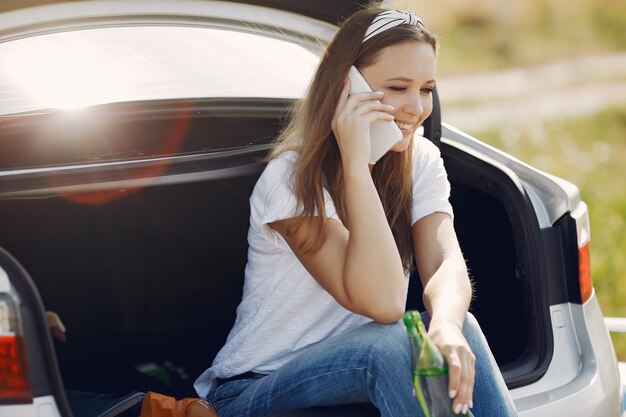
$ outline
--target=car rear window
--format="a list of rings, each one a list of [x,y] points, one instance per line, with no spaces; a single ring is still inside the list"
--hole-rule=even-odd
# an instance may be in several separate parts
[[[210,97],[297,98],[302,97],[319,59],[317,55],[299,44],[281,38],[221,29],[189,27],[112,27],[41,35],[0,44],[0,115],[19,113],[51,108],[77,108],[91,105],[117,102],[168,99]]]

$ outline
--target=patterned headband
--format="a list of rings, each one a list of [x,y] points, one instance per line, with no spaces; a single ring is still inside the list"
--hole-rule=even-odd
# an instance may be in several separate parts
[[[390,10],[379,13],[374,19],[367,30],[363,42],[364,42],[388,29],[401,25],[424,26],[420,18],[415,15],[412,11],[406,10]]]

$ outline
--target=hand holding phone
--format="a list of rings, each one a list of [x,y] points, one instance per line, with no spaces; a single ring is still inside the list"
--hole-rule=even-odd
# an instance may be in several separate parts
[[[397,143],[401,140],[403,135],[395,122],[386,120],[377,120],[370,125],[370,136],[371,150],[369,164],[373,165],[393,147]],[[349,71],[348,76],[351,82],[350,94],[367,92],[371,92],[372,90],[356,67],[352,66]]]

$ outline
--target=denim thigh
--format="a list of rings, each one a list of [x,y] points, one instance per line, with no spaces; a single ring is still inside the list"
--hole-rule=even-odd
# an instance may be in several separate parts
[[[236,380],[224,384],[211,392],[208,398],[222,417],[239,416],[274,416],[292,410],[316,410],[318,414],[300,414],[315,416],[378,416],[376,412],[366,405],[355,407],[354,413],[347,404],[373,404],[382,417],[403,415],[422,416],[421,409],[412,395],[410,349],[404,327],[400,322],[392,324],[382,324],[371,322],[306,348],[297,357],[269,375],[261,379]],[[505,417],[517,415],[511,398],[484,336],[474,317],[469,313],[463,327],[463,332],[476,357],[476,379],[473,400],[474,404],[473,413],[478,416]],[[430,318],[423,312],[423,320],[427,326]]]

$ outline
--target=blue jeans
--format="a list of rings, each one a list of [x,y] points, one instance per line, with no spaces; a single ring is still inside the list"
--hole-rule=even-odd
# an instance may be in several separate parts
[[[297,357],[262,379],[243,379],[226,382],[211,391],[207,398],[221,417],[256,417],[280,415],[291,410],[309,410],[301,415],[352,416],[410,417],[423,415],[418,403],[412,395],[410,348],[403,323],[383,324],[371,322],[340,335],[325,340],[307,348]],[[463,332],[476,358],[476,371],[472,413],[479,417],[508,417],[517,415],[514,405],[480,327],[472,315],[468,314],[463,327]],[[426,313],[421,314],[427,326],[430,320]],[[360,404],[351,407],[345,404]]]

